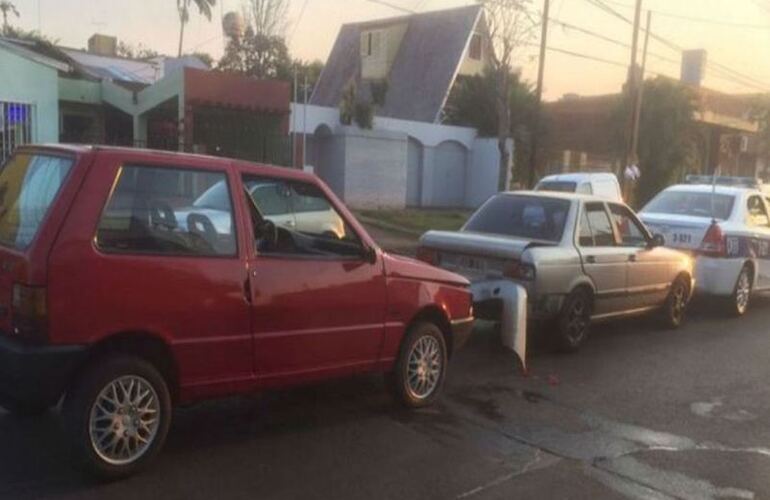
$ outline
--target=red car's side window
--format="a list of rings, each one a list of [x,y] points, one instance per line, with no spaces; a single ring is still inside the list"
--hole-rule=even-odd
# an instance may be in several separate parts
[[[359,238],[337,211],[320,188],[312,183],[285,180],[281,179],[246,175],[243,179],[245,188],[251,199],[254,215],[257,219],[254,224],[259,252],[265,254],[275,254],[325,257],[358,257],[362,255],[363,246]]]
[[[125,166],[120,169],[115,187],[100,219],[96,237],[97,245],[101,250],[109,252],[197,256],[237,256],[237,242],[232,200],[225,173],[179,168],[136,166]]]

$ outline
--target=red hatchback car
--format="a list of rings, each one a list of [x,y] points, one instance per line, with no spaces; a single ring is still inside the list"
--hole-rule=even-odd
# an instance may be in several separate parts
[[[170,426],[172,405],[368,372],[384,372],[399,400],[409,407],[421,407],[435,399],[442,385],[449,356],[468,338],[473,322],[469,283],[458,275],[382,251],[330,190],[314,176],[293,170],[205,156],[102,147],[21,147],[0,170],[0,406],[17,415],[42,412],[62,401],[62,416],[79,457],[90,470],[109,479],[131,474],[159,452]]]

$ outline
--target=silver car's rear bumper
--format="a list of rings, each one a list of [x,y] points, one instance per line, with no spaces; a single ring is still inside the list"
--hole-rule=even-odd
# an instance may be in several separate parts
[[[524,287],[510,280],[490,280],[488,281],[478,281],[471,284],[471,291],[473,295],[474,303],[481,303],[493,300],[499,300],[502,304],[500,318],[502,343],[517,354],[526,371],[526,334],[528,299],[527,291]]]

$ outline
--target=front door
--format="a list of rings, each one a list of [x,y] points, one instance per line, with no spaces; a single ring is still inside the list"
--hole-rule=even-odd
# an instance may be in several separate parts
[[[672,272],[672,264],[669,252],[659,248],[651,248],[649,235],[630,209],[623,205],[610,202],[609,207],[613,222],[618,235],[618,245],[627,254],[627,281],[628,295],[626,307],[630,310],[659,305],[663,303],[667,296],[669,288],[674,279]]]
[[[578,247],[581,254],[584,271],[590,277],[596,288],[593,309],[593,315],[598,316],[610,314],[624,310],[626,306],[627,279],[626,274],[628,255],[626,250],[616,245],[615,233],[604,203],[598,202],[589,202],[584,205],[580,219]]]
[[[244,172],[243,182],[252,198],[245,200],[252,215],[254,246],[249,268],[255,365],[260,381],[267,386],[298,382],[368,370],[377,363],[383,338],[386,303],[386,290],[381,257],[371,259],[364,254],[362,241],[336,209],[324,190],[314,183],[282,180]],[[288,199],[287,207],[307,206],[315,209],[295,212],[295,219],[307,214],[309,220],[297,220],[294,227],[282,225],[283,215],[278,213],[268,214],[260,194],[265,192],[262,185],[270,185]],[[275,230],[264,231],[264,220],[275,222]],[[342,228],[335,232],[329,228]]]
[[[755,239],[754,254],[756,256],[757,270],[756,282],[753,287],[760,289],[765,289],[770,287],[770,243],[770,218],[764,201],[762,197],[758,195],[748,197],[747,204],[746,221],[752,232],[753,238]]]

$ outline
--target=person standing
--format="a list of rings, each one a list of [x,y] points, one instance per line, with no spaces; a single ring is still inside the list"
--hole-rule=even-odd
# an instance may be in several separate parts
[[[632,207],[635,200],[635,195],[637,183],[641,176],[641,172],[638,166],[638,159],[633,156],[631,160],[624,170],[623,179],[623,187],[624,191],[623,195],[625,203]]]

